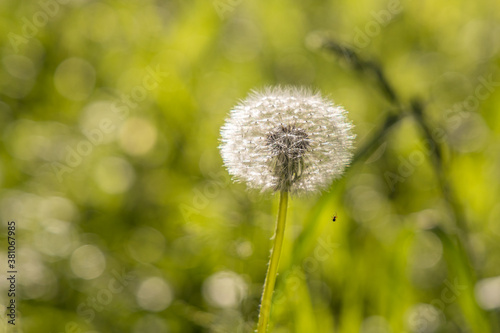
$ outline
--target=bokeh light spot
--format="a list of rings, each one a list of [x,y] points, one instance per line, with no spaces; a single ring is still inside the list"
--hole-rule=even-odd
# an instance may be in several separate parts
[[[57,219],[65,221],[71,221],[77,218],[77,209],[73,202],[66,198],[54,196],[42,198],[39,209],[41,217],[45,217]]]
[[[97,167],[95,174],[95,179],[100,189],[107,193],[114,194],[122,193],[131,187],[135,179],[135,173],[133,168],[125,159],[114,157],[110,157],[102,160]]]
[[[471,112],[461,112],[458,117],[458,124],[449,125],[447,129],[449,133],[448,136],[450,146],[461,153],[469,153],[482,150],[488,142],[490,131],[483,118],[479,114]]]
[[[207,302],[214,306],[224,308],[231,308],[236,307],[247,294],[247,285],[241,276],[231,271],[223,271],[214,274],[206,279],[203,285],[203,295]]]
[[[442,320],[441,318],[442,314],[437,308],[429,304],[420,303],[415,305],[408,311],[407,318],[407,327],[409,328],[410,332],[427,333],[437,332]]]
[[[137,291],[136,295],[136,299],[139,306],[146,310],[156,312],[162,311],[168,307],[171,303],[173,299],[173,295],[172,290],[168,283],[164,279],[157,277],[152,277],[143,281],[140,285]]]
[[[119,143],[123,150],[129,154],[136,156],[145,154],[151,150],[155,143],[157,138],[157,130],[149,121],[139,118],[130,118],[122,126],[119,136]]]
[[[85,106],[81,113],[79,124],[80,129],[85,136],[92,140],[95,145],[102,145],[111,142],[116,139],[116,134],[120,125],[123,121],[118,113],[114,112],[116,109],[116,105],[108,101],[103,101],[95,101]]]
[[[169,332],[168,327],[164,320],[154,315],[150,314],[140,318],[136,323],[133,328],[133,333],[164,333]]]
[[[8,55],[3,58],[2,61],[7,72],[14,77],[20,79],[26,80],[33,79],[37,73],[37,69],[31,59],[27,57],[19,55]]]
[[[80,58],[70,58],[65,60],[58,66],[54,75],[54,83],[57,90],[61,95],[68,99],[75,101],[81,101],[86,99],[91,94],[95,84],[96,76],[95,71],[91,64],[85,60]]]
[[[384,317],[378,316],[373,316],[366,318],[363,322],[360,331],[360,333],[390,333],[391,331],[390,327],[387,321]]]
[[[415,267],[420,269],[424,268],[428,268],[432,267],[437,264],[442,257],[443,253],[443,247],[440,239],[436,235],[431,232],[424,231],[417,234],[415,238],[410,256],[411,257],[411,261]]]
[[[41,255],[36,251],[30,247],[24,247],[19,249],[18,257],[19,265],[19,270],[23,272],[23,274],[19,276],[19,280],[23,293],[23,297],[30,299],[50,299],[57,293],[57,278],[53,271],[44,265]]]
[[[67,257],[78,242],[76,234],[73,230],[71,225],[69,222],[55,219],[44,219],[39,223],[45,228],[34,235],[34,246],[41,252],[48,255],[62,257]]]
[[[491,310],[500,308],[500,276],[488,278],[478,281],[475,287],[475,295],[478,302],[481,307],[486,310]]]
[[[246,258],[252,255],[253,251],[253,244],[249,241],[242,241],[236,245],[236,253],[242,258]]]
[[[106,266],[106,261],[104,255],[100,249],[95,246],[91,245],[83,245],[74,251],[71,257],[70,263],[73,273],[80,278],[88,280],[93,279],[99,277],[103,273]]]

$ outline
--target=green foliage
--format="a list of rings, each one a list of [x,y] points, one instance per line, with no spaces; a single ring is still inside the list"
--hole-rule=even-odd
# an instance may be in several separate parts
[[[61,1],[6,1],[0,2],[0,156],[1,276],[7,272],[7,221],[16,221],[18,276],[18,332],[251,332],[255,325],[278,203],[277,197],[261,196],[231,182],[218,152],[219,129],[231,107],[253,88],[281,84],[304,85],[317,88],[348,110],[357,134],[355,159],[345,176],[320,197],[291,199],[271,318],[271,332],[499,332],[500,239],[500,145],[499,34],[500,5],[493,1],[268,1]],[[9,303],[5,278],[0,285],[0,308]],[[7,318],[1,315],[0,332],[7,330]]]

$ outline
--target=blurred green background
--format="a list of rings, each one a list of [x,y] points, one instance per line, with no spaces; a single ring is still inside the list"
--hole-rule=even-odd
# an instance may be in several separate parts
[[[250,332],[255,324],[277,210],[277,197],[246,192],[244,185],[231,183],[218,152],[219,129],[230,109],[252,89],[275,84],[303,85],[316,88],[346,108],[355,126],[357,158],[342,180],[321,196],[291,199],[285,243],[271,317],[272,332],[360,332],[365,333],[500,332],[500,115],[500,5],[498,1],[366,1],[248,1],[244,0],[172,1],[1,0],[0,7],[0,210],[2,230],[0,240],[0,332],[7,332],[7,221],[17,222],[18,303],[17,332],[122,332],[145,333],[184,332]],[[375,69],[382,70],[398,98],[390,100],[381,88]],[[321,46],[329,40],[347,47],[338,56]],[[337,212],[337,223],[330,219]]]

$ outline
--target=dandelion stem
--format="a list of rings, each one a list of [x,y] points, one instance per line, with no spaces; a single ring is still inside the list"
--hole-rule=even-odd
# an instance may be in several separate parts
[[[272,296],[274,289],[278,268],[279,262],[284,236],[286,222],[286,218],[288,198],[288,192],[284,191],[280,191],[280,198],[279,208],[274,239],[274,244],[272,249],[264,286],[261,302],[257,332],[262,333],[266,333],[269,320],[271,307]]]

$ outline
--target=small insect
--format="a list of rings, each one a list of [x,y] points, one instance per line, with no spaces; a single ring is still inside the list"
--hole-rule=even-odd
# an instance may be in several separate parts
[[[335,222],[337,218],[337,213],[335,213],[332,218],[332,222]]]

